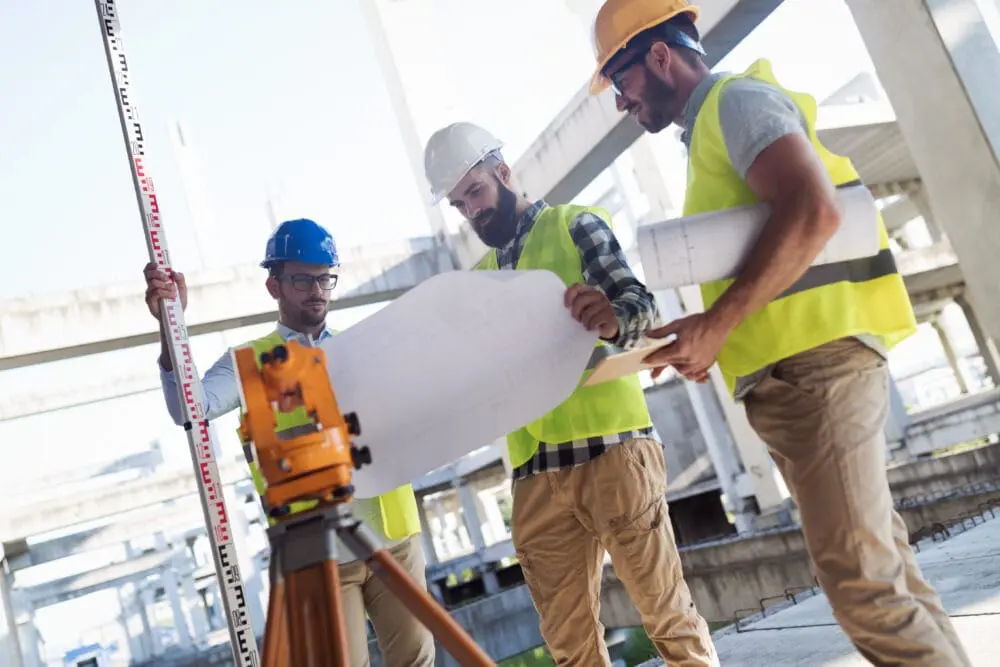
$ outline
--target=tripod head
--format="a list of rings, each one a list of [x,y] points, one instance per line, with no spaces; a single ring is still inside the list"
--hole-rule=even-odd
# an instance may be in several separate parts
[[[295,341],[287,341],[256,357],[253,347],[245,347],[234,350],[235,363],[242,390],[244,409],[240,419],[240,434],[267,483],[267,489],[263,499],[270,515],[276,518],[287,515],[293,502],[318,501],[323,504],[337,504],[350,501],[353,495],[352,471],[372,462],[368,447],[358,448],[352,444],[351,438],[360,434],[360,425],[356,413],[341,413],[327,371],[326,357],[322,348],[305,346]],[[294,421],[294,427],[277,431],[279,413]]]

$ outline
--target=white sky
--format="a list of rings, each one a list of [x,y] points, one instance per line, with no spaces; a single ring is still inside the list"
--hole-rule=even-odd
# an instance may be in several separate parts
[[[245,0],[238,5],[193,0],[121,0],[123,34],[175,266],[182,270],[197,263],[196,245],[166,128],[170,119],[182,118],[194,142],[217,222],[216,243],[200,250],[211,266],[259,261],[269,228],[265,208],[266,189],[280,190],[284,217],[310,216],[330,228],[341,247],[429,234],[422,202],[427,186],[411,172],[356,0]],[[0,28],[0,85],[0,214],[5,236],[0,248],[0,300],[126,281],[138,284],[146,253],[92,2],[76,0],[6,2]],[[593,65],[585,24],[560,0],[408,0],[387,3],[386,23],[421,142],[442,125],[462,118],[484,125],[507,142],[506,158],[515,160],[587,80]],[[184,435],[168,421],[159,391],[47,415],[0,423],[0,443],[5,458],[0,483],[146,449],[151,440],[161,439],[166,456],[180,466],[189,462]],[[874,70],[843,0],[790,0],[719,65],[723,69],[741,69],[758,57],[769,57],[784,85],[823,98],[860,72]],[[155,362],[156,350],[150,347],[0,375],[0,394],[119,375]],[[45,611],[43,629],[86,615],[115,614],[114,605],[97,604],[96,596]],[[224,348],[255,335],[255,330],[199,338],[194,344],[198,365],[205,369]],[[237,452],[231,420],[218,424],[228,451]],[[335,315],[333,324],[342,328],[365,313]]]

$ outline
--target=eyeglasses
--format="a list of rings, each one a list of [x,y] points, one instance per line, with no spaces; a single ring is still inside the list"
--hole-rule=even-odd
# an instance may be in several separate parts
[[[290,282],[295,289],[300,292],[311,292],[314,284],[319,286],[322,291],[329,291],[336,287],[338,280],[338,275],[332,274],[313,275],[305,274],[292,274],[294,275],[278,276],[279,280]]]

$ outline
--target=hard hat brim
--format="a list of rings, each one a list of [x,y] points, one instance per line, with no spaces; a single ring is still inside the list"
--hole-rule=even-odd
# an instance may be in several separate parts
[[[700,8],[695,5],[690,5],[682,9],[652,20],[626,35],[598,64],[592,77],[590,85],[590,95],[596,95],[610,88],[610,80],[603,74],[603,70],[614,56],[631,40],[639,34],[655,26],[670,20],[682,14],[689,14],[692,24],[696,22],[700,14]]]

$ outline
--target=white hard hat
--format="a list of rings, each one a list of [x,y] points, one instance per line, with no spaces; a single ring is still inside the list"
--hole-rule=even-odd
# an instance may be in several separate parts
[[[504,144],[484,129],[469,122],[457,122],[435,132],[428,141],[424,153],[425,176],[431,187],[432,203],[436,204],[452,190],[470,170],[491,153],[499,150]]]

